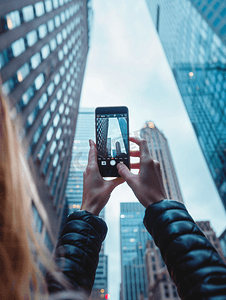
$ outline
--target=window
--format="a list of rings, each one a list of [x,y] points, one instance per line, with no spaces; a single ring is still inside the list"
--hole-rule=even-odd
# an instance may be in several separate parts
[[[44,59],[46,59],[50,53],[50,49],[48,44],[46,44],[41,50],[43,60]]]
[[[222,18],[223,17],[226,15],[226,8],[224,8],[221,12],[220,14]]]
[[[57,105],[57,101],[58,100],[54,99],[51,104],[50,107],[51,112],[55,112],[54,111]]]
[[[220,23],[220,19],[218,18],[217,17],[213,23],[214,28],[215,27]]]
[[[55,9],[59,7],[59,5],[58,0],[53,0],[53,6]]]
[[[57,46],[56,40],[54,37],[52,40],[51,38],[50,45],[51,51],[54,51],[55,50]]]
[[[12,52],[14,57],[18,57],[19,55],[25,51],[25,45],[24,40],[25,39],[21,38],[20,39],[14,42],[14,44],[13,42],[11,46],[12,48]]]
[[[38,29],[39,37],[40,39],[44,38],[47,34],[47,29],[46,24],[43,24],[39,26]]]
[[[70,111],[69,107],[68,106],[65,110],[65,115],[68,115]]]
[[[53,171],[51,171],[49,176],[47,184],[49,185],[47,186],[50,186],[52,179],[53,175]]]
[[[59,0],[59,2],[60,6],[64,5],[64,0]]]
[[[48,30],[50,32],[51,32],[55,29],[54,22],[52,19],[47,22]]]
[[[43,126],[46,126],[51,116],[50,112],[48,111],[47,111],[43,118],[42,122]]]
[[[51,96],[53,92],[55,87],[54,88],[54,84],[55,83],[51,82],[47,89],[48,96]]]
[[[45,151],[46,147],[45,143],[44,145],[43,143],[42,146],[38,154],[38,158],[41,160]]]
[[[21,103],[22,101],[21,105],[22,103],[22,107],[27,105],[30,100],[34,95],[34,91],[32,86],[27,89],[27,90],[22,96]]]
[[[46,137],[47,141],[50,141],[54,132],[53,126],[51,126],[48,131]]]
[[[224,25],[220,31],[220,34],[224,35],[225,33],[226,35],[226,25]]]
[[[210,20],[213,15],[213,12],[211,10],[210,12],[207,16],[208,20],[209,18]]]
[[[61,49],[58,53],[58,57],[60,61],[62,61],[64,56],[63,51]]]
[[[68,53],[68,46],[66,45],[64,45],[63,50],[65,55],[69,54]]]
[[[57,145],[56,141],[53,141],[53,142],[50,149],[50,154],[52,155],[53,154],[55,149]]]
[[[58,33],[56,37],[58,45],[60,45],[61,44],[63,39],[62,38],[62,34],[60,33]]]
[[[42,73],[35,79],[34,83],[36,90],[39,90],[44,83],[44,76]]]
[[[21,25],[21,23],[19,11],[14,11],[6,15],[7,26],[9,30],[11,30]]]
[[[57,93],[57,100],[59,101],[61,99],[62,95],[62,89],[59,89]]]
[[[55,168],[59,159],[59,154],[57,153],[54,158],[53,163],[53,165]]]
[[[39,17],[45,14],[45,11],[43,2],[39,2],[35,4],[35,12],[37,17]]]
[[[65,28],[62,30],[63,39],[66,39],[67,37],[67,32]]]
[[[53,126],[56,127],[57,127],[57,126],[59,122],[60,118],[59,114],[57,114],[54,119],[53,122]]]
[[[34,45],[37,41],[38,39],[37,32],[38,31],[34,30],[30,32],[29,32],[26,37],[28,46],[30,47]]]
[[[64,104],[62,103],[59,108],[59,113],[62,114],[64,110]]]
[[[30,5],[28,6],[27,6],[23,8],[22,7],[22,11],[24,22],[28,22],[34,19],[34,12],[33,7],[34,6]]]
[[[53,7],[52,6],[52,1],[50,0],[46,0],[45,3],[46,12],[48,12],[52,11]]]
[[[59,127],[56,134],[56,138],[58,141],[62,133],[62,129],[60,128]]]
[[[205,12],[207,8],[207,6],[205,6],[202,8],[202,12]]]
[[[217,10],[220,4],[219,2],[216,2],[213,8],[216,10]]]
[[[35,133],[33,137],[33,143],[36,144],[40,137],[41,133],[41,128],[39,127]]]
[[[47,95],[45,92],[39,100],[38,103],[39,109],[42,109],[47,101]]]
[[[35,55],[31,57],[31,65],[32,69],[38,68],[37,67],[41,62],[41,57],[40,53],[36,53]]]
[[[58,74],[60,73],[56,74],[54,78],[54,82],[56,86],[59,84],[60,80],[60,74]]]
[[[60,73],[62,77],[65,73],[65,67],[63,65],[60,69]]]
[[[61,24],[59,15],[57,15],[57,17],[56,15],[54,19],[56,28],[58,28],[60,25]]]
[[[30,69],[28,63],[25,63],[19,70],[18,68],[17,74],[17,78],[19,82],[21,82],[27,77],[30,72]]]
[[[64,23],[66,19],[65,14],[63,11],[60,15],[61,21],[61,23]]]

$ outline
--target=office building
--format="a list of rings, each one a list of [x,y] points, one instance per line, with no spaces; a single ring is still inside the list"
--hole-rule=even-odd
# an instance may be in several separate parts
[[[66,191],[66,199],[65,210],[68,210],[69,215],[71,213],[76,209],[80,209],[82,201],[83,189],[83,173],[87,165],[88,160],[89,148],[89,139],[95,140],[95,112],[93,108],[80,108],[79,110],[76,128],[76,132],[74,137],[73,144],[70,166],[69,174],[67,182]],[[98,267],[96,271],[96,276],[90,300],[95,300],[102,299],[100,295],[106,295],[108,291],[108,262],[107,257],[104,253],[104,245],[103,243],[100,253],[99,258],[99,262]],[[105,210],[103,209],[99,215],[104,219],[105,215]],[[65,218],[63,222],[67,219]]]
[[[171,68],[177,83],[180,92],[201,148],[225,209],[226,209],[226,100],[226,22],[226,2],[214,0],[182,0],[184,1],[174,0],[170,1],[164,0],[146,0],[151,15],[154,22]]]
[[[153,122],[149,121],[143,127],[140,132],[140,137],[146,140],[152,157],[155,160],[159,161],[161,167],[164,186],[167,194],[167,198],[179,201],[183,203],[183,201],[179,185],[174,166],[169,148],[168,142],[164,135],[158,129]]]
[[[120,128],[123,141],[126,152],[127,154],[129,150],[128,140],[127,125],[127,119],[124,117],[117,117]]]
[[[73,143],[81,91],[87,55],[89,47],[90,25],[92,15],[90,1],[80,0],[47,0],[43,1],[31,0],[11,0],[0,2],[0,72],[4,90],[10,101],[11,115],[13,119],[19,119],[21,126],[20,137],[26,147],[28,160],[37,181],[37,185],[40,197],[47,212],[50,225],[48,234],[51,251],[58,235],[60,222],[65,201],[65,191],[70,163],[71,150]],[[39,219],[38,208],[34,207],[33,211],[37,211],[36,215]]]
[[[121,299],[126,300],[138,300],[143,294],[146,298],[147,283],[147,279],[146,270],[144,262],[145,247],[148,239],[150,239],[150,236],[143,224],[143,220],[145,209],[140,203],[136,202],[129,202],[127,203],[120,203],[120,237],[121,259],[121,281],[122,279],[121,288]]]
[[[162,300],[176,300],[180,299],[177,292],[177,289],[173,282],[163,261],[159,250],[156,246],[153,240],[148,240],[146,245],[145,260],[145,264],[147,269],[148,287],[148,295],[147,300],[153,300],[157,299]]]
[[[222,249],[220,241],[220,239],[216,237],[216,235],[213,229],[211,228],[210,223],[209,221],[197,221],[196,223],[203,232],[208,239],[213,245],[218,252],[222,259],[226,262],[225,259]]]

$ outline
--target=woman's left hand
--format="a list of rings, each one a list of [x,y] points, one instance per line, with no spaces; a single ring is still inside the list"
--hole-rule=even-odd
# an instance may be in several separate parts
[[[100,174],[97,161],[97,151],[95,143],[91,140],[89,140],[90,148],[88,160],[88,164],[83,174],[83,196],[81,210],[85,210],[90,212],[93,214],[98,216],[100,212],[109,200],[111,193],[115,187],[124,182],[124,181],[121,177],[111,180],[107,181],[103,179],[103,178]]]

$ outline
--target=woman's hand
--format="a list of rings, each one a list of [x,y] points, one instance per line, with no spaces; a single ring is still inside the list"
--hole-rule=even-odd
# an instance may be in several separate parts
[[[124,179],[120,178],[117,178],[113,180],[108,181],[104,180],[100,174],[97,162],[97,151],[95,143],[91,140],[89,140],[90,146],[89,156],[88,160],[88,164],[84,172],[83,177],[83,198],[82,203],[81,210],[85,210],[90,212],[93,214],[98,216],[100,212],[109,200],[111,193],[115,187],[124,182]]]
[[[138,199],[145,208],[152,204],[160,201],[166,198],[166,193],[164,188],[160,166],[160,163],[152,159],[148,148],[146,140],[142,140],[138,138],[130,138],[130,141],[136,143],[139,147],[141,151],[136,151],[130,152],[130,155],[136,157],[140,157],[140,163],[131,164],[131,168],[136,169],[134,168],[140,169],[139,174],[135,174],[131,173],[129,169],[123,164],[117,164],[118,171],[121,177],[124,178],[127,183],[132,189],[134,193]]]

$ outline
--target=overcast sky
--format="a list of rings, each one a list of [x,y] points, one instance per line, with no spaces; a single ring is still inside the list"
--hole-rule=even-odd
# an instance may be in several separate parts
[[[125,105],[129,108],[130,118],[130,129],[131,135],[142,127],[146,121],[152,120],[163,133],[168,140],[184,202],[190,213],[196,221],[209,220],[218,236],[226,226],[226,217],[223,207],[204,159],[171,71],[168,64],[144,0],[93,0],[94,19],[92,33],[91,46],[88,57],[80,107],[114,106]],[[105,251],[108,256],[109,266],[109,292],[112,299],[119,300],[119,288],[121,280],[120,259],[120,239],[119,230],[120,202],[127,202],[138,201],[125,183],[113,192],[110,201],[106,207],[106,219],[109,229],[106,241]]]

